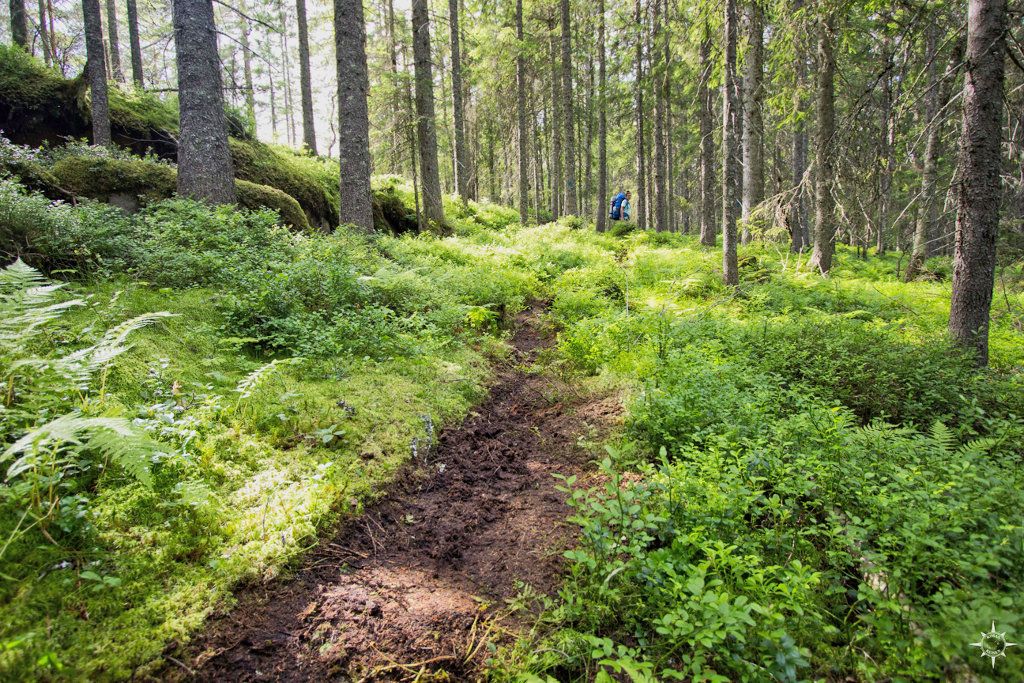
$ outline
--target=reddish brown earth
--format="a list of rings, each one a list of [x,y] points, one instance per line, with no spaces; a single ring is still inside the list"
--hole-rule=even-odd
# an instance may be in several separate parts
[[[516,626],[502,609],[523,582],[544,593],[557,588],[562,552],[573,541],[573,529],[566,521],[568,510],[554,474],[587,474],[590,455],[576,444],[580,435],[592,430],[605,431],[619,419],[619,401],[614,397],[583,397],[534,365],[537,355],[551,340],[541,331],[538,309],[519,317],[511,357],[499,370],[489,398],[458,427],[443,432],[431,452],[401,474],[390,493],[360,517],[346,523],[333,540],[321,543],[291,580],[246,588],[231,611],[212,619],[207,631],[165,675],[169,678],[182,677],[217,681],[299,680],[479,680],[489,645],[510,637]]]

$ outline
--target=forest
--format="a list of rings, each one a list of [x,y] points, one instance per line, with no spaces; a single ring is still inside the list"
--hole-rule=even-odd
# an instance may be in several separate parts
[[[514,681],[527,683],[697,681],[1024,681],[1024,465],[1024,1],[1005,0],[6,0],[0,15],[0,681]]]

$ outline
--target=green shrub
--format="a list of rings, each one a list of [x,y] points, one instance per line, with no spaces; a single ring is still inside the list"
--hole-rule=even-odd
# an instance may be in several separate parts
[[[232,286],[247,286],[290,258],[293,252],[292,239],[287,230],[278,226],[276,215],[269,211],[241,211],[228,206],[211,207],[191,200],[168,200],[151,205],[138,214],[139,228],[145,236],[145,248],[137,265],[140,277],[160,285],[182,288],[220,284]]]

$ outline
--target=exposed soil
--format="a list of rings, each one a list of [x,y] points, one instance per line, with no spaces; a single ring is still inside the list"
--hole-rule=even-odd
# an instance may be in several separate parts
[[[489,644],[500,641],[516,625],[501,614],[506,599],[518,594],[521,581],[544,593],[557,587],[562,551],[573,542],[573,529],[566,521],[568,510],[553,474],[587,474],[589,454],[576,444],[579,436],[594,428],[602,432],[620,418],[619,401],[614,397],[580,397],[568,386],[532,366],[538,352],[551,341],[541,330],[536,308],[518,317],[512,358],[500,368],[490,395],[459,427],[442,432],[435,447],[400,475],[392,491],[362,516],[346,523],[334,539],[316,548],[293,579],[244,589],[232,611],[211,620],[207,633],[194,644],[184,660],[165,672],[167,678],[179,677],[188,667],[195,679],[242,681],[267,680],[479,680]]]

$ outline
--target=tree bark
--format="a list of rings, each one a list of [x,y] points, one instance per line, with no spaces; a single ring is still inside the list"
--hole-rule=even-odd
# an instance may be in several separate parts
[[[574,121],[575,113],[573,94],[573,86],[571,52],[571,17],[569,0],[561,0],[561,42],[562,92],[563,100],[562,113],[565,130],[565,191],[564,212],[568,215],[577,215],[578,211]]]
[[[178,195],[216,204],[235,203],[234,169],[229,146],[212,0],[173,0],[173,20],[178,74],[180,125],[178,152]]]
[[[597,103],[598,111],[598,163],[596,232],[606,232],[609,214],[608,203],[607,132],[607,101],[606,46],[605,33],[606,29],[605,0],[598,0],[598,99]]]
[[[736,0],[725,0],[724,33],[724,58],[722,96],[723,102],[722,145],[723,169],[722,185],[723,207],[723,281],[728,285],[738,285],[737,234],[736,161],[736,141],[735,132],[737,121],[735,81],[736,77],[736,59],[737,31]]]
[[[700,239],[701,245],[712,246],[716,244],[716,224],[714,200],[714,186],[715,180],[713,122],[714,110],[712,90],[709,86],[713,68],[711,57],[712,39],[708,22],[704,21],[703,37],[700,47],[700,64],[701,72],[698,85],[700,148]]]
[[[637,188],[633,210],[637,220],[637,227],[642,230],[646,229],[645,213],[644,211],[648,198],[644,195],[647,184],[644,127],[645,129],[643,79],[643,62],[644,28],[642,8],[642,0],[635,0],[634,9],[634,30],[636,35],[635,56],[635,68],[634,99],[636,130],[636,146]]]
[[[424,211],[428,229],[440,232],[446,232],[439,173],[430,39],[427,0],[412,0],[412,20],[415,75],[415,93]]]
[[[112,145],[108,97],[108,85],[106,74],[105,54],[102,27],[102,16],[99,0],[83,0],[83,12],[87,57],[87,66],[90,88],[90,100],[93,138],[91,142],[95,145],[108,146]]]
[[[747,43],[743,71],[743,143],[742,147],[743,161],[741,215],[743,222],[743,243],[749,242],[751,236],[750,225],[753,210],[764,200],[763,125],[762,105],[763,97],[763,55],[764,21],[763,12],[758,0],[751,0],[745,9],[745,23]]]
[[[10,0],[9,4],[12,40],[13,44],[21,46],[27,52],[31,52],[31,45],[29,39],[27,19],[27,15],[24,4],[24,0]]]
[[[367,97],[369,89],[363,0],[335,0],[335,39],[337,60],[339,149],[340,153],[340,222],[351,224],[367,232],[373,231],[371,183],[371,159],[369,147],[369,119]],[[311,129],[307,128],[307,136]]]
[[[554,19],[549,24],[549,35],[551,67],[551,109],[552,115],[551,124],[552,144],[550,180],[551,184],[551,199],[552,221],[557,220],[560,216],[562,204],[562,190],[564,177],[562,163],[562,125],[560,116],[561,104],[561,87],[562,83],[561,74],[556,70],[557,56],[554,39]]]
[[[299,51],[301,104],[303,124],[303,134],[304,144],[314,156],[318,153],[315,129],[310,64],[310,54],[307,15],[305,0],[296,0],[296,4]],[[365,28],[362,22],[362,10],[359,14],[360,23],[357,28],[363,48],[360,53],[363,65],[363,74],[366,74],[365,59]],[[360,56],[355,54],[349,56],[353,63],[360,60]],[[356,21],[354,15],[351,20]],[[354,48],[354,44],[347,47]]]
[[[250,34],[251,30],[248,17],[240,16],[241,32],[241,41],[244,85],[245,89],[244,95],[247,117],[255,124],[256,119],[255,104],[255,96],[252,67],[250,40]],[[246,12],[246,3],[241,0],[240,5],[243,13]]]
[[[955,342],[973,351],[979,366],[988,364],[989,315],[993,293],[997,236],[1000,216],[1001,184],[1001,127],[1007,23],[1007,0],[969,0],[968,11],[967,67],[963,95],[963,117],[959,161],[960,181],[956,189],[958,206],[949,330]]]
[[[834,78],[836,66],[834,52],[835,30],[835,16],[827,11],[819,18],[817,60],[816,112],[817,124],[814,140],[816,158],[814,185],[815,196],[814,243],[810,264],[828,277],[834,256],[835,240],[834,200],[831,193],[831,184],[834,172],[834,162],[832,146],[835,130],[834,111]]]
[[[661,232],[669,229],[666,167],[667,161],[667,153],[665,147],[666,111],[666,100],[664,84],[664,75],[667,70],[667,62],[660,65],[661,71],[653,74],[655,89],[654,131],[652,143],[654,148],[653,180],[654,190],[654,213],[653,220],[656,231]],[[655,0],[653,31],[656,41],[666,40],[662,23],[662,0]],[[663,55],[660,44],[656,43],[654,54]],[[654,56],[651,60],[653,69]]]
[[[879,204],[879,224],[876,233],[876,255],[883,255],[886,250],[885,234],[889,224],[892,204],[892,185],[895,163],[895,145],[896,123],[892,83],[892,57],[891,38],[886,34],[882,49],[887,61],[887,69],[882,79],[882,103],[881,122],[883,130],[880,153]]]
[[[516,0],[516,33],[517,41],[516,64],[517,92],[518,166],[519,201],[520,222],[525,226],[528,222],[529,186],[528,171],[528,153],[526,99],[526,63],[524,51],[523,0]]]
[[[123,69],[121,63],[116,0],[106,0],[106,6],[108,35],[107,35],[111,60],[111,68],[114,79],[120,82],[124,81]]]
[[[938,30],[936,24],[932,23],[926,28],[926,63],[927,81],[924,99],[924,122],[926,129],[926,138],[918,214],[916,223],[911,257],[904,274],[904,281],[909,282],[915,278],[933,251],[930,244],[934,237],[934,226],[936,219],[935,190],[936,186],[939,136],[939,92],[937,55]]]
[[[794,253],[802,252],[810,246],[804,187],[807,159],[807,137],[804,116],[805,109],[804,90],[806,82],[806,61],[803,48],[803,42],[800,38],[800,29],[796,26],[797,37],[794,42],[795,61],[794,65],[795,79],[793,102],[795,121],[792,134],[792,171],[793,197],[789,210],[791,248]],[[795,15],[799,15],[804,5],[803,0],[794,0],[792,7]]]
[[[41,46],[44,57],[44,61],[47,66],[51,66],[53,58],[53,53],[51,41],[51,35],[47,27],[47,13],[46,0],[38,0],[37,6],[38,8],[38,28]]]
[[[464,200],[469,197],[469,174],[468,155],[466,147],[466,133],[463,97],[463,79],[461,59],[461,41],[459,21],[459,0],[449,0],[449,16],[451,49],[452,89],[454,137],[455,185],[457,194]]]
[[[144,88],[144,81],[143,62],[139,30],[138,17],[137,0],[126,0],[127,4],[127,17],[133,80],[135,84],[139,89]]]

